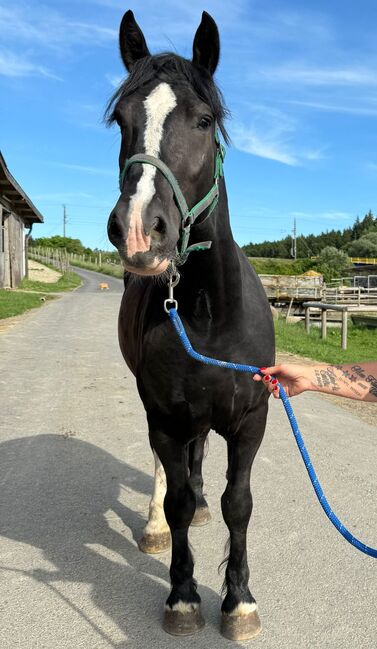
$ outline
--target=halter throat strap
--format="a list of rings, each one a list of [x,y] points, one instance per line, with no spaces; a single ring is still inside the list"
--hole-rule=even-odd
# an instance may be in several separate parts
[[[211,188],[203,198],[190,209],[188,205],[176,178],[168,166],[160,159],[148,154],[136,154],[126,160],[125,164],[119,178],[120,191],[122,191],[123,186],[127,172],[131,165],[136,163],[143,164],[149,164],[157,168],[162,174],[170,185],[172,189],[182,220],[182,231],[180,240],[180,244],[177,251],[178,263],[180,265],[184,263],[191,251],[210,249],[212,242],[209,241],[202,242],[188,246],[189,237],[191,228],[200,214],[201,214],[209,207],[208,218],[215,208],[218,202],[219,196],[219,189],[218,184],[219,180],[223,175],[223,164],[225,156],[225,147],[220,143],[217,131],[215,135],[216,149],[216,154],[214,176],[214,183]]]

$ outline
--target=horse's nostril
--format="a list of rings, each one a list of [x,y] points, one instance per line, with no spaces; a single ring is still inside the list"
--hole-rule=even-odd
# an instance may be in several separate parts
[[[110,220],[108,226],[108,235],[112,243],[123,239],[123,235],[122,230],[117,220],[115,215],[113,215]]]
[[[164,221],[159,217],[155,217],[152,224],[151,230],[158,233],[159,234],[164,234],[166,230],[166,227]]]

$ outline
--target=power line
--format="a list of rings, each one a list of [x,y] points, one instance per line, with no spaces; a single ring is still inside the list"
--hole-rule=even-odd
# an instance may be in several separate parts
[[[291,251],[291,255],[296,261],[297,257],[297,242],[296,233],[297,235],[296,228],[296,218],[294,218],[294,224],[292,234],[293,234]]]
[[[65,239],[66,235],[66,227],[67,221],[66,206],[67,205],[63,204],[63,236]]]

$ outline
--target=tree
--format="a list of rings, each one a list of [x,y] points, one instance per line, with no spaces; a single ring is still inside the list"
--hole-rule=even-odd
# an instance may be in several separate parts
[[[353,257],[377,257],[377,231],[373,232],[369,232],[355,241],[352,242],[348,247],[348,254]]]
[[[346,253],[332,246],[328,246],[322,249],[318,257],[317,270],[323,274],[325,281],[329,282],[332,278],[341,277],[345,272],[349,265],[349,259]]]
[[[33,245],[37,246],[53,248],[61,248],[66,249],[68,253],[81,254],[90,254],[92,251],[89,249],[85,248],[79,239],[73,239],[69,237],[64,237],[57,235],[50,237],[44,237],[33,240]]]
[[[371,232],[377,232],[377,219],[370,209],[361,221],[359,217],[357,217],[352,227],[345,228],[343,231],[339,230],[332,230],[316,235],[310,234],[305,236],[300,235],[297,240],[298,250],[299,254],[305,257],[318,255],[322,249],[329,246],[345,250],[350,243]],[[249,257],[290,258],[290,253],[292,241],[290,235],[279,241],[265,241],[261,243],[255,244],[251,242],[242,248]]]

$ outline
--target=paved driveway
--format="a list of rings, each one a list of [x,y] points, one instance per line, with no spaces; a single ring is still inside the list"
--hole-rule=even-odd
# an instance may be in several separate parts
[[[203,632],[194,638],[176,639],[165,635],[160,626],[163,603],[168,591],[168,555],[153,557],[139,553],[136,543],[143,527],[152,483],[152,458],[148,447],[146,421],[136,391],[135,382],[123,362],[117,344],[117,316],[122,290],[122,282],[79,270],[86,279],[84,287],[30,313],[11,329],[0,334],[0,629],[1,649],[67,649],[144,648],[220,649],[233,645],[218,634],[218,624],[222,575],[217,574],[226,538],[218,501],[225,484],[225,444],[212,434],[205,466],[205,481],[214,520],[207,526],[190,532],[196,560],[196,572],[207,624]],[[248,540],[253,592],[258,601],[264,630],[261,636],[245,644],[256,649],[289,649],[320,648],[375,649],[377,642],[377,562],[349,546],[328,522],[317,503],[279,402],[272,402],[267,433],[255,463],[252,481],[255,508]],[[377,545],[376,429],[317,395],[304,395],[294,400],[295,409],[314,463],[331,504],[347,526],[370,545]],[[109,291],[98,290],[100,280],[109,282]]]

